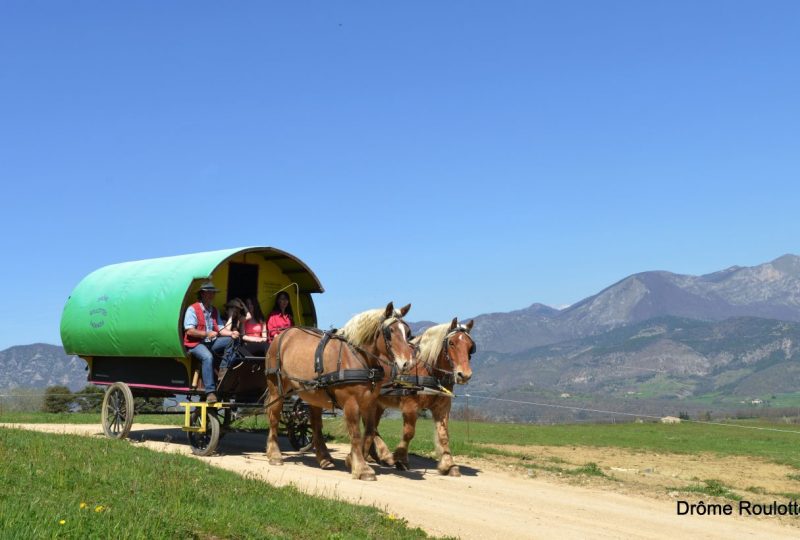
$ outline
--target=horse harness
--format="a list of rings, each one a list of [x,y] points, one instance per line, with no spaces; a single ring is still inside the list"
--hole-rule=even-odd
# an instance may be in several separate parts
[[[375,357],[380,363],[381,359],[351,344],[343,337],[337,334],[335,329],[324,331],[315,328],[303,327],[294,327],[294,329],[303,331],[310,334],[321,337],[314,354],[314,363],[316,378],[308,380],[287,376],[285,377],[301,384],[304,390],[311,390],[324,389],[330,398],[332,405],[336,408],[340,408],[336,400],[334,392],[335,387],[339,385],[359,383],[368,383],[374,387],[379,381],[383,380],[385,373],[381,365],[371,368],[362,360],[363,368],[357,369],[345,369],[342,365],[342,356],[343,346],[339,348],[336,370],[324,374],[324,352],[327,345],[333,340],[339,340],[352,351]],[[277,367],[268,369],[267,374],[276,374],[279,396],[286,397],[292,393],[292,388],[284,395],[281,379],[282,375],[281,364],[281,346],[283,338],[289,332],[282,332],[278,337],[276,356]],[[400,318],[391,317],[382,322],[382,333],[388,355],[394,359],[394,354],[391,347],[391,331],[390,327],[394,322],[399,321],[405,324]],[[361,360],[361,355],[354,353],[355,357]]]
[[[450,356],[449,349],[449,339],[461,332],[469,334],[468,330],[463,326],[459,326],[444,337],[442,347],[446,362],[450,369],[440,368],[433,364],[422,364],[429,371],[429,375],[409,374],[398,374],[393,370],[392,384],[382,388],[381,395],[386,396],[398,396],[402,397],[416,395],[422,390],[431,390],[440,394],[443,389],[451,389],[455,384],[455,364]],[[470,357],[477,351],[475,342],[470,335],[472,342],[469,352]],[[434,372],[440,372],[441,376],[436,376]]]

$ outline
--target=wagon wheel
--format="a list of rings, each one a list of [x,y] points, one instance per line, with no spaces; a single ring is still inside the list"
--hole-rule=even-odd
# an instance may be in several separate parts
[[[312,439],[308,406],[303,401],[297,400],[291,412],[288,416],[286,424],[289,441],[292,447],[297,451],[307,446],[311,443]]]
[[[102,421],[103,429],[106,435],[111,438],[123,439],[127,437],[131,429],[134,415],[134,402],[132,393],[128,385],[122,382],[116,382],[107,388],[103,399],[102,408]]]
[[[206,433],[196,432],[187,432],[189,441],[193,454],[201,456],[208,456],[214,453],[219,443],[221,432],[220,422],[215,411],[209,410],[207,414],[206,429]],[[190,424],[193,427],[200,427],[201,423],[201,409],[197,408],[191,413]]]

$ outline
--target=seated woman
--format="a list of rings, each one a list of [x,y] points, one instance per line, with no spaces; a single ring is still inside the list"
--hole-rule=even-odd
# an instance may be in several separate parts
[[[233,298],[224,305],[227,318],[224,328],[238,332],[240,336],[242,335],[245,327],[245,322],[250,318],[250,314],[244,302],[238,298]]]
[[[252,356],[265,356],[268,345],[267,340],[267,326],[266,321],[257,299],[253,298],[246,298],[245,303],[249,316],[245,322],[242,337],[245,346]]]
[[[277,335],[284,330],[294,325],[293,318],[293,314],[288,293],[286,291],[282,291],[277,294],[274,306],[267,320],[267,340],[270,345]]]
[[[226,373],[231,361],[236,357],[236,350],[242,338],[245,327],[245,322],[250,316],[244,303],[238,298],[233,298],[225,304],[226,321],[222,328],[223,331],[230,332],[233,338],[233,350],[229,362],[225,362],[221,365],[217,377],[220,385]]]

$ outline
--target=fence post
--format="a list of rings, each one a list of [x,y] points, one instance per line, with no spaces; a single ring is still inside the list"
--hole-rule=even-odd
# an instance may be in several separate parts
[[[466,394],[466,409],[467,431],[467,441],[471,442],[470,429],[470,417],[471,415],[469,407],[469,394]]]

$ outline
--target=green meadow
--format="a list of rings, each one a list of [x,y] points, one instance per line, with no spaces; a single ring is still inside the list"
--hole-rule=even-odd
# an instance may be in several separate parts
[[[277,488],[258,480],[243,477],[182,455],[161,453],[134,446],[125,441],[69,435],[59,435],[0,428],[0,532],[1,538],[62,538],[89,539],[124,538],[213,539],[287,538],[298,539],[389,538],[402,539],[427,537],[422,530],[408,528],[403,521],[376,509],[305,495],[291,487]]]
[[[687,422],[676,424],[646,423],[540,425],[450,421],[451,449],[455,455],[478,457],[494,454],[514,456],[514,451],[493,448],[489,445],[518,445],[616,447],[645,452],[684,454],[710,453],[724,456],[733,455],[761,457],[770,461],[800,468],[800,454],[796,451],[800,442],[800,425],[747,421],[731,422],[729,426]],[[422,418],[417,424],[416,435],[411,444],[411,452],[432,456],[434,451],[433,438],[433,422]],[[382,419],[379,428],[380,433],[391,449],[398,443],[402,432],[402,419]],[[339,418],[326,422],[328,433],[344,440],[345,434]]]

